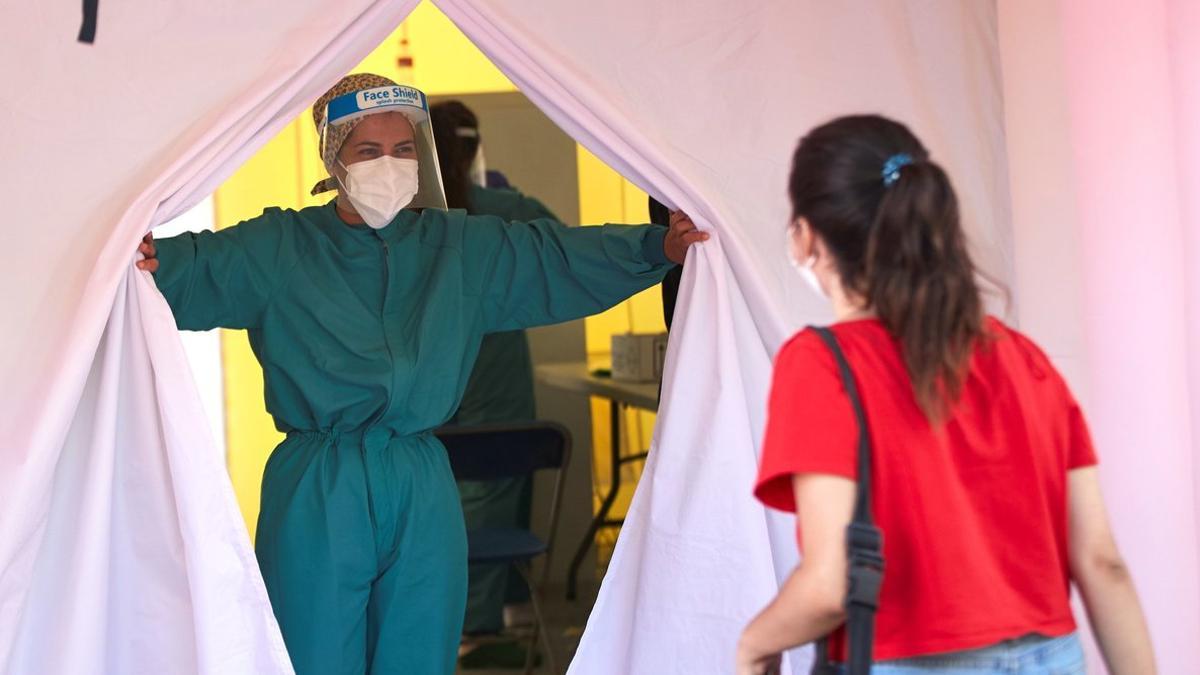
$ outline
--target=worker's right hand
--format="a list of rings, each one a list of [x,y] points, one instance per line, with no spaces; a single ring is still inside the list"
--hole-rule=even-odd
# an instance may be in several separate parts
[[[158,270],[159,262],[157,259],[157,253],[152,234],[147,233],[138,248],[138,251],[144,255],[144,259],[136,262],[136,268],[154,273]]]

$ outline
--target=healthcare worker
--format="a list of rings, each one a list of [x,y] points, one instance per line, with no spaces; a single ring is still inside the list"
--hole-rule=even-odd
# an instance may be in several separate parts
[[[507,221],[558,220],[541,202],[512,189],[491,189],[486,187],[486,167],[477,116],[461,101],[451,100],[432,105],[430,113],[447,203],[450,209],[465,209],[471,215],[495,215]],[[459,663],[461,668],[522,667],[526,660],[526,647],[514,639],[496,639],[504,628],[514,628],[527,615],[528,587],[509,563],[476,563],[469,566],[467,601]],[[449,423],[460,426],[529,422],[536,417],[532,362],[524,329],[485,334],[457,412]],[[529,528],[533,485],[529,475],[487,481],[458,481],[458,485],[467,531],[484,528]]]
[[[466,546],[461,507],[445,451],[430,432],[454,413],[483,334],[572,319],[600,311],[658,281],[691,244],[706,239],[680,214],[673,228],[613,225],[570,229],[550,219],[511,224],[500,218],[446,212],[424,94],[376,75],[348,75],[317,101],[313,109],[323,162],[331,175],[313,191],[338,190],[336,200],[296,211],[273,208],[232,228],[143,242],[138,267],[153,273],[181,329],[245,328],[264,373],[266,406],[285,437],[265,466],[256,550],[262,573],[296,673],[453,673],[465,602]]]

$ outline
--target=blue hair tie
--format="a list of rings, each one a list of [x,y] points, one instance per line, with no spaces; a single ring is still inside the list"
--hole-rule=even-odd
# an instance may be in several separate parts
[[[906,153],[897,153],[888,158],[883,165],[882,174],[883,183],[885,187],[889,187],[895,183],[900,177],[900,170],[904,167],[914,163],[912,156]]]

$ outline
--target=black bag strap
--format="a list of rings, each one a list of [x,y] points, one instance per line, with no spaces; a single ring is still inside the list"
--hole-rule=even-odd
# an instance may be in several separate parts
[[[872,663],[874,638],[874,623],[884,568],[882,532],[875,526],[870,509],[871,440],[866,415],[851,368],[833,332],[827,328],[819,327],[814,329],[833,355],[838,365],[842,382],[854,412],[858,429],[856,498],[853,517],[846,534],[848,561],[848,588],[846,602],[847,619],[846,625],[849,641],[847,675],[869,675]],[[830,665],[826,641],[823,637],[816,645],[816,657],[812,673],[817,674],[835,672]]]
[[[83,17],[80,32],[77,39],[81,42],[90,44],[94,43],[97,23],[98,5],[98,0],[83,0],[82,7]]]

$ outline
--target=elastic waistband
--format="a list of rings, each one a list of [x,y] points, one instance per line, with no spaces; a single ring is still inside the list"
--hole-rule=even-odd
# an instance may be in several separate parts
[[[328,439],[333,443],[339,445],[346,444],[365,447],[369,449],[385,447],[394,440],[405,441],[414,441],[432,439],[434,431],[428,430],[416,433],[400,433],[388,428],[372,427],[373,428],[344,430],[334,429],[310,430],[292,430],[287,432],[287,438],[310,438],[314,437]]]

